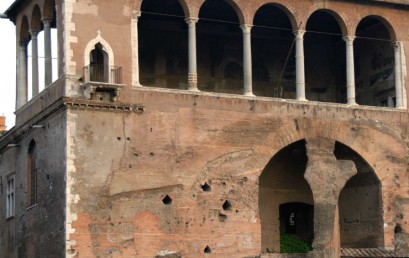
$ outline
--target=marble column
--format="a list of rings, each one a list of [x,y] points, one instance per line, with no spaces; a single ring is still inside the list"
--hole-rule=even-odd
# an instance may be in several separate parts
[[[141,11],[134,11],[132,16],[131,29],[131,34],[132,40],[131,38],[132,50],[132,85],[134,87],[141,87],[140,80],[139,58],[139,43],[138,20],[141,15]]]
[[[30,30],[32,49],[32,97],[36,96],[39,92],[39,82],[38,53],[38,45],[37,36],[39,32],[38,30]]]
[[[189,60],[188,69],[188,78],[189,90],[192,91],[199,91],[197,85],[197,60],[196,39],[196,23],[198,22],[198,18],[187,18],[186,21],[188,25],[188,56],[189,54],[188,62]]]
[[[244,24],[240,26],[243,32],[243,69],[244,91],[244,95],[247,96],[254,96],[252,90],[252,59],[251,38],[251,31],[252,25]]]
[[[45,59],[44,60],[45,76],[44,80],[45,84],[45,87],[48,87],[52,82],[52,63],[51,36],[51,23],[52,19],[47,17],[46,17],[42,19],[44,30],[44,55]]]
[[[403,102],[403,91],[402,70],[402,43],[398,41],[397,41],[393,43],[395,56],[394,58],[395,60],[395,80],[396,100],[396,108],[400,109],[404,109]]]
[[[17,78],[18,78],[16,93],[16,111],[26,103],[28,98],[27,93],[27,42],[25,41],[20,41],[18,47],[18,57],[19,61],[18,70],[18,74]]]
[[[345,36],[344,39],[346,43],[346,63],[347,95],[347,104],[350,105],[356,105],[355,88],[355,81],[354,60],[354,49],[353,44],[355,37],[353,36]]]
[[[305,31],[303,30],[299,30],[294,33],[295,34],[296,46],[296,57],[295,55],[296,61],[296,99],[302,101],[307,101],[306,97],[305,96],[305,78],[304,57],[304,49],[303,38]]]

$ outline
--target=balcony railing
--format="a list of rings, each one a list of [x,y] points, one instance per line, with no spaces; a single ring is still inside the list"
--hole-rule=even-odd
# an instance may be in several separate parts
[[[115,84],[122,84],[122,67],[114,66],[110,67],[102,65],[96,64],[92,64],[88,65],[83,68],[83,73],[84,83],[91,82],[99,82]]]

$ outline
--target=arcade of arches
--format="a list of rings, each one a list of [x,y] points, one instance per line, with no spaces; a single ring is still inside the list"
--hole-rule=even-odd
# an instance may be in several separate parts
[[[18,37],[17,39],[18,43],[18,62],[16,98],[16,109],[22,107],[29,99],[29,91],[31,91],[31,97],[35,97],[40,91],[41,86],[47,87],[53,83],[53,58],[52,50],[57,47],[52,40],[52,31],[57,29],[57,13],[55,0],[47,0],[42,3],[42,6],[35,4],[29,13],[23,15],[19,22]],[[39,41],[43,42],[44,47],[43,56],[39,56]],[[39,62],[43,60],[44,64],[40,67]],[[44,74],[44,78],[39,78],[40,74]]]
[[[262,252],[285,252],[280,245],[280,236],[287,235],[293,236],[313,247],[315,252],[325,249],[350,248],[376,248],[384,245],[383,232],[382,201],[380,195],[380,183],[370,166],[354,151],[345,145],[331,140],[318,138],[299,141],[292,144],[279,151],[270,161],[262,172],[259,181],[259,202],[262,238]]]
[[[383,18],[375,16],[368,16],[359,23],[354,35],[346,35],[345,26],[342,20],[336,13],[324,9],[316,11],[310,15],[304,29],[299,29],[302,24],[294,25],[290,14],[285,8],[277,4],[266,4],[257,11],[252,25],[241,24],[240,16],[236,9],[230,2],[222,0],[206,0],[201,7],[197,18],[185,18],[185,12],[178,0],[143,0],[138,22],[139,64],[140,81],[133,82],[139,86],[147,86],[210,92],[215,92],[303,100],[376,106],[403,107],[401,64],[401,44],[395,42],[393,31]]]
[[[137,41],[134,46],[137,58],[134,62],[132,85],[233,94],[326,102],[404,108],[404,87],[402,77],[402,43],[396,40],[393,29],[383,18],[376,16],[368,16],[362,19],[357,26],[355,33],[347,32],[341,18],[333,11],[321,9],[311,14],[304,26],[294,23],[294,19],[289,11],[279,4],[267,4],[259,8],[255,14],[252,24],[242,24],[242,15],[232,2],[224,0],[205,0],[196,18],[188,16],[178,0],[143,0],[139,11],[135,12],[133,19]],[[52,75],[50,29],[57,27],[56,20],[55,1],[49,0],[41,8],[35,4],[32,14],[21,17],[18,40],[20,44],[17,95],[17,110],[28,101],[27,43],[31,42],[32,54],[31,83],[33,97],[39,92],[37,35],[44,29],[45,55],[45,87],[52,83]]]

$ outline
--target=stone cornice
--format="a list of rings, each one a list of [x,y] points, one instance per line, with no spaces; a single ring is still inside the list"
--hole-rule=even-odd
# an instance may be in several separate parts
[[[144,111],[144,106],[136,104],[134,105],[122,103],[114,102],[88,101],[90,100],[73,99],[64,97],[59,99],[47,108],[39,113],[21,126],[17,128],[13,128],[2,136],[0,138],[0,154],[6,149],[9,144],[15,144],[19,142],[26,137],[29,132],[33,129],[33,125],[38,125],[42,123],[46,119],[54,114],[67,109],[78,110],[83,110],[111,112],[133,112],[140,113]]]

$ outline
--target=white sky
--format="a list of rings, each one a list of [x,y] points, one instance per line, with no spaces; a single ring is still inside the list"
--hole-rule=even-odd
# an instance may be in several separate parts
[[[16,69],[16,48],[15,25],[8,19],[0,19],[0,31],[2,40],[0,42],[0,115],[4,114],[7,117],[6,120],[7,129],[11,129],[15,122],[15,117],[14,113],[15,109]],[[43,32],[40,32],[38,36],[39,75],[39,80],[40,92],[44,87],[44,58],[43,60],[44,55]],[[57,59],[53,58],[57,56],[56,37],[56,30],[52,28],[52,48],[53,80],[57,79]],[[32,98],[31,97],[31,42],[28,46],[28,99]],[[0,13],[4,13],[7,9],[15,0],[0,0]]]
[[[11,21],[7,19],[0,19],[0,31],[2,40],[0,42],[0,110],[0,114],[5,114],[7,118],[6,123],[9,130],[14,124],[15,118],[13,113],[15,109],[15,96],[16,60],[16,50],[15,27]],[[0,0],[0,13],[4,13],[14,0]]]

